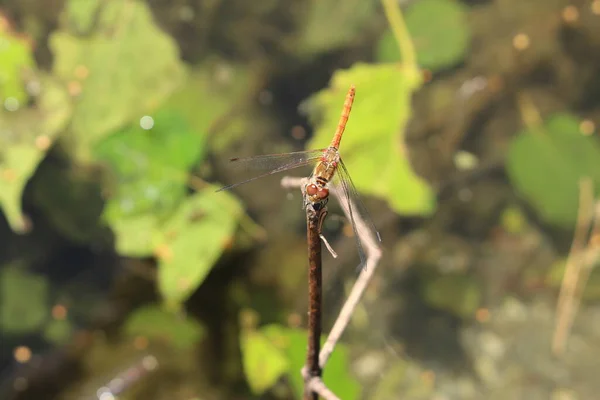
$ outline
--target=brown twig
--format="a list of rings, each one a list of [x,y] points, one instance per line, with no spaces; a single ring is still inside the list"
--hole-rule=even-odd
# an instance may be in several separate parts
[[[316,378],[320,378],[322,370],[319,364],[320,340],[322,329],[322,273],[321,240],[320,235],[321,223],[326,214],[326,209],[306,206],[307,222],[307,232],[309,271],[308,277],[309,287],[308,333],[308,347],[306,363],[307,375],[306,379]],[[314,392],[306,385],[305,390],[304,398],[318,400],[318,394]]]
[[[337,318],[319,355],[319,365],[322,371],[341,336],[345,330],[365,290],[374,274],[382,254],[381,248],[379,246],[377,241],[370,232],[366,222],[359,213],[353,213],[353,215],[360,241],[366,252],[367,258],[366,263],[352,289]],[[305,379],[306,385],[309,389],[328,400],[338,400],[338,397],[328,389],[319,377],[313,377],[309,376],[309,372],[305,366],[302,372]],[[349,208],[356,209],[355,204],[348,204],[349,199],[344,196],[339,188],[334,186],[332,191],[333,195],[337,198],[347,218],[350,219],[350,215]],[[303,187],[306,183],[306,178],[284,177],[281,182],[282,187],[287,188],[294,188]]]

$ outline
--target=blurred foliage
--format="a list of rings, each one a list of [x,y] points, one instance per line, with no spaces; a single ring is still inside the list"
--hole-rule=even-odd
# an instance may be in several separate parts
[[[309,0],[310,4],[307,19],[303,26],[298,51],[302,54],[313,55],[345,46],[358,39],[366,26],[372,20],[376,13],[379,0],[348,0],[341,6],[338,0]]]
[[[147,305],[136,310],[129,316],[124,326],[124,330],[127,335],[134,337],[139,336],[154,340],[165,342],[181,350],[190,350],[200,341],[204,334],[204,328],[195,319],[189,318],[182,314],[174,313],[163,308],[158,305]]]
[[[471,318],[481,303],[482,295],[481,288],[479,284],[472,275],[462,274],[447,274],[428,279],[423,284],[422,290],[424,299],[432,306],[439,309],[447,311],[459,317],[466,318]]]
[[[66,125],[71,112],[68,95],[58,82],[53,78],[39,72],[35,77],[31,77],[29,84],[36,88],[35,105],[19,108],[14,111],[9,111],[4,108],[0,109],[0,175],[0,204],[13,230],[20,232],[26,230],[26,223],[22,214],[21,205],[21,198],[24,187],[55,138]]]
[[[240,202],[227,193],[220,192],[215,193],[216,187],[207,185],[206,189],[187,198],[174,214],[162,225],[157,240],[158,246],[156,252],[159,259],[159,288],[163,298],[169,305],[176,306],[186,300],[202,282],[221,254],[232,243],[238,219],[244,214]]]
[[[146,121],[153,126],[144,129],[137,123],[101,141],[95,149],[95,158],[106,163],[113,175],[109,198],[104,213],[105,220],[115,229],[118,251],[122,254],[132,256],[146,256],[151,254],[154,248],[151,240],[146,240],[145,235],[151,235],[153,230],[140,232],[136,223],[130,225],[131,219],[150,218],[157,222],[169,216],[185,197],[187,191],[188,171],[204,151],[204,137],[193,132],[187,122],[178,112],[162,109]]]
[[[509,206],[502,212],[501,219],[501,225],[508,233],[517,235],[523,233],[527,229],[528,223],[527,219],[522,210],[517,206]]]
[[[303,330],[288,328],[275,324],[264,326],[257,330],[248,329],[243,332],[241,338],[241,347],[245,374],[254,394],[261,394],[273,386],[284,375],[288,375],[297,398],[302,398],[304,387],[304,382],[300,372],[305,363],[306,353],[307,333]],[[349,374],[348,370],[349,360],[347,348],[342,344],[338,344],[327,364],[324,381],[328,388],[340,398],[345,399],[358,399],[360,387]]]
[[[45,163],[36,173],[32,193],[34,203],[55,228],[60,233],[74,242],[84,245],[91,242],[101,234],[101,228],[98,223],[104,207],[104,202],[101,195],[102,186],[98,178],[97,168],[74,168],[70,165],[63,165],[58,162]]]
[[[48,282],[46,278],[42,276],[31,274],[24,269],[22,265],[14,264],[0,269],[0,329],[6,334],[14,335],[31,333],[41,328],[48,317]]]
[[[62,345],[68,342],[71,337],[73,330],[73,326],[71,322],[67,319],[51,319],[45,327],[43,331],[43,336],[46,341],[53,343],[57,345]]]
[[[404,68],[397,64],[386,64],[372,65],[359,63],[348,70],[338,71],[333,76],[330,87],[311,97],[305,105],[316,128],[314,137],[308,145],[312,148],[324,148],[328,145],[337,126],[344,99],[344,95],[352,83],[356,85],[356,97],[343,140],[340,146],[340,152],[358,190],[365,193],[381,197],[396,211],[403,214],[420,215],[429,215],[435,210],[435,200],[434,193],[425,180],[416,175],[413,171],[403,141],[403,132],[410,115],[410,101],[412,94],[420,85],[420,75],[412,69]]]
[[[579,204],[579,180],[585,176],[593,180],[596,194],[600,194],[600,146],[594,138],[582,134],[579,128],[580,122],[574,116],[566,114],[557,114],[548,119],[545,125],[528,129],[520,133],[512,142],[508,154],[506,167],[512,184],[531,204],[545,221],[569,229],[575,226]]]
[[[368,398],[374,400],[385,400],[395,398],[398,393],[402,393],[404,399],[428,399],[434,397],[435,393],[433,385],[433,380],[424,379],[425,373],[423,369],[418,368],[416,364],[403,359],[399,359],[386,370],[378,379],[376,388]]]
[[[469,26],[466,22],[467,10],[463,4],[457,1],[449,0],[421,0],[410,5],[406,13],[406,23],[416,50],[417,61],[420,67],[436,71],[452,67],[463,60],[468,51],[471,39],[471,34]],[[380,39],[377,49],[377,60],[381,62],[391,62],[400,61],[402,56],[390,29]]]
[[[97,12],[94,32],[84,36],[78,36],[65,29],[53,32],[50,38],[50,45],[55,58],[53,73],[69,84],[72,94],[76,96],[71,126],[75,139],[78,156],[85,160],[89,158],[91,147],[109,133],[159,106],[165,99],[182,82],[184,71],[175,42],[154,24],[151,13],[145,2],[137,1],[111,1],[102,3]],[[73,13],[66,16],[67,21],[74,20],[85,25],[90,17],[83,12],[73,12],[79,7],[67,7],[65,11]],[[86,12],[95,12],[96,8],[89,8]],[[83,4],[76,0],[78,5]]]

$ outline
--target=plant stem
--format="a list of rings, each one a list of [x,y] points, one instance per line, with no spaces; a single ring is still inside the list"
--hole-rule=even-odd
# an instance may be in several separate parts
[[[307,218],[307,234],[309,269],[308,275],[309,281],[309,298],[308,321],[308,349],[306,363],[307,381],[314,377],[321,377],[322,370],[319,364],[320,342],[322,330],[322,267],[320,230],[321,224],[325,211],[324,207],[316,209],[309,204],[306,208]],[[318,400],[317,394],[305,389],[304,400]]]
[[[386,17],[397,43],[405,66],[418,72],[419,68],[416,59],[416,55],[413,43],[405,23],[397,0],[382,0],[382,3]]]

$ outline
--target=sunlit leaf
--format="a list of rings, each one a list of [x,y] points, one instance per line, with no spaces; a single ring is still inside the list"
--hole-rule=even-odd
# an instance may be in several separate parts
[[[592,179],[596,195],[600,195],[600,146],[596,138],[583,135],[579,129],[579,122],[575,117],[565,114],[558,114],[549,119],[544,126],[532,131],[528,130],[518,135],[511,144],[507,159],[507,171],[513,185],[531,204],[543,219],[550,223],[568,228],[574,228],[578,210],[579,198],[579,180],[584,177]]]
[[[110,195],[103,216],[116,234],[116,246],[120,254],[132,256],[146,256],[152,253],[155,244],[153,236],[159,222],[174,211],[185,197],[188,185],[188,171],[205,150],[205,136],[192,130],[179,113],[169,110],[160,110],[145,122],[154,125],[149,129],[144,129],[138,123],[100,141],[95,150],[95,158],[107,166],[112,176],[110,187]]]
[[[206,189],[187,198],[183,203],[160,229],[162,240],[156,252],[159,259],[159,288],[164,300],[169,304],[175,306],[185,301],[189,296],[202,282],[214,264],[231,241],[236,229],[237,222],[243,211],[238,201],[228,193],[220,192],[216,193],[214,186],[207,186]]]
[[[32,274],[28,272],[21,266],[16,265],[0,268],[0,329],[7,334],[27,334],[39,329],[43,324],[48,316],[48,282],[44,277]]]
[[[403,131],[410,114],[410,101],[413,91],[417,89],[420,83],[415,71],[405,69],[395,64],[385,64],[377,65],[357,64],[350,69],[336,72],[329,88],[319,93],[308,102],[308,109],[316,127],[315,135],[308,147],[319,148],[328,146],[337,126],[345,95],[351,84],[356,84],[356,96],[354,104],[340,148],[341,155],[359,191],[384,198],[394,210],[404,214],[427,215],[435,209],[435,200],[433,192],[426,182],[414,173],[406,154],[406,150],[403,140]]]
[[[307,334],[304,330],[288,328],[278,325],[269,325],[264,327],[260,331],[274,344],[284,351],[289,362],[289,377],[298,399],[301,398],[304,390],[304,382],[300,371],[306,362],[307,340]],[[356,381],[349,373],[349,368],[350,362],[347,348],[344,344],[338,343],[324,369],[324,381],[328,388],[341,399],[350,400],[359,398],[360,388]],[[326,337],[323,337],[321,342],[324,343]]]
[[[31,44],[23,39],[16,36],[0,26],[0,108],[10,104],[6,103],[7,98],[11,98],[15,106],[25,104],[28,96],[25,86],[24,76],[26,72],[34,69],[34,62],[32,52]]]
[[[332,50],[349,44],[363,33],[366,26],[373,18],[380,0],[347,0],[343,4],[336,0],[311,0],[305,26],[299,42],[295,51],[307,54],[313,54]]]
[[[448,0],[422,0],[413,3],[406,12],[406,24],[415,48],[418,62],[421,67],[433,70],[437,70],[454,66],[463,59],[468,51],[471,38],[471,34],[466,18],[466,7],[458,1]],[[398,61],[402,58],[392,32],[388,30],[380,40],[377,51],[377,60],[384,62]]]
[[[26,225],[21,211],[21,197],[24,187],[56,137],[66,125],[69,119],[71,111],[70,98],[61,85],[48,76],[40,75],[34,82],[40,86],[40,92],[36,99],[36,107],[22,108],[13,112],[0,110],[0,203],[12,229],[19,232],[24,230]]]
[[[167,310],[157,305],[150,305],[135,310],[127,319],[124,329],[126,334],[132,336],[142,336],[152,340],[165,341],[174,346],[182,350],[189,349],[198,343],[204,334],[204,328],[194,319]]]
[[[151,12],[145,3],[138,0],[115,0],[102,3],[94,33],[83,36],[76,36],[63,30],[54,32],[49,39],[54,58],[54,73],[66,81],[75,92],[81,91],[78,96],[73,117],[72,128],[80,155],[86,159],[90,154],[91,146],[107,134],[157,108],[182,81],[184,71],[175,42],[155,25]]]
[[[242,353],[242,359],[245,375],[252,392],[257,395],[262,394],[277,383],[277,382],[285,373],[289,371],[289,363],[286,353],[274,343],[270,337],[266,335],[261,331],[248,330],[243,332],[240,338],[240,345]]]

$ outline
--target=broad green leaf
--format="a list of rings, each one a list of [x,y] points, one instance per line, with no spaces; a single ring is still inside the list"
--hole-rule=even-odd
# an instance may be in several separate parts
[[[65,344],[70,338],[73,330],[73,326],[68,319],[52,319],[44,328],[43,335],[44,339],[49,342],[59,345]]]
[[[477,282],[469,275],[449,274],[440,276],[426,280],[423,287],[423,295],[426,301],[431,305],[437,308],[448,311],[460,317],[467,318],[472,317],[477,309],[480,305],[482,295],[481,290]]]
[[[25,40],[14,35],[0,26],[0,107],[12,106],[6,102],[9,97],[13,103],[12,108],[26,103],[28,96],[25,86],[24,76],[28,71],[32,72],[35,65],[32,53],[32,45]]]
[[[297,398],[301,398],[304,390],[304,382],[300,371],[305,364],[306,360],[307,342],[307,334],[304,330],[288,328],[278,325],[273,324],[261,328],[260,330],[270,341],[284,351],[289,362],[289,376],[294,390],[297,395]],[[324,375],[323,379],[328,388],[336,394],[341,399],[350,400],[359,398],[360,388],[356,381],[349,373],[349,367],[350,363],[348,350],[343,344],[338,343],[324,369]],[[320,341],[324,343],[325,337]]]
[[[53,141],[66,125],[71,113],[71,107],[70,98],[62,86],[49,77],[41,75],[36,78],[40,88],[35,107],[23,108],[13,112],[0,110],[0,204],[13,230],[19,232],[24,232],[26,225],[21,208],[21,195],[26,184]]]
[[[14,265],[0,268],[0,329],[6,334],[16,335],[19,334],[27,334],[37,330],[43,325],[48,315],[48,281],[43,277],[29,273],[25,269],[18,265]]]
[[[583,135],[579,130],[579,121],[573,116],[566,114],[557,114],[549,119],[544,126],[531,132],[527,130],[521,133],[512,141],[507,158],[507,171],[512,184],[529,202],[543,219],[552,224],[568,228],[574,228],[578,210],[579,198],[579,180],[585,176],[593,180],[596,195],[600,195],[600,147],[596,138]]]
[[[72,128],[79,155],[87,159],[94,144],[106,135],[158,107],[182,81],[184,71],[175,42],[155,25],[151,12],[145,2],[137,0],[114,0],[101,3],[96,28],[93,33],[81,37],[75,36],[65,31],[58,31],[51,35],[50,44],[54,57],[54,74],[76,87],[80,84],[81,90],[76,102],[72,124]]]
[[[368,23],[374,18],[380,0],[347,0],[342,4],[336,0],[310,0],[308,13],[299,43],[296,46],[296,51],[302,53],[310,55],[316,54],[345,46],[360,37]]]
[[[406,12],[406,24],[416,49],[417,59],[420,66],[434,71],[454,66],[464,58],[469,48],[471,33],[466,18],[467,11],[465,6],[456,0],[422,0],[413,3]],[[396,42],[391,31],[389,29],[380,40],[377,51],[377,60],[383,62],[392,62],[401,60],[401,56]]]
[[[198,343],[204,334],[204,328],[195,320],[186,316],[166,310],[157,305],[150,305],[135,310],[127,319],[124,329],[126,334],[132,336],[143,336],[153,340],[158,340],[165,341],[177,348],[183,350],[188,350]]]
[[[175,307],[184,302],[202,282],[223,251],[229,244],[235,232],[238,220],[243,213],[240,203],[230,194],[222,192],[215,192],[216,187],[208,186],[204,190],[187,198],[161,228],[161,234],[162,240],[157,249],[157,254],[159,258],[159,271],[158,276],[160,293],[167,304]]]
[[[104,211],[104,218],[115,232],[117,241],[116,246],[120,254],[132,256],[146,256],[152,254],[155,244],[154,237],[157,224],[177,208],[186,195],[188,180],[188,170],[200,157],[205,150],[204,135],[191,129],[184,118],[177,112],[166,109],[146,117],[145,124],[154,124],[150,129],[143,129],[139,123],[100,141],[95,150],[95,158],[108,166],[112,176],[111,195]]]
[[[420,81],[415,72],[395,64],[383,64],[379,65],[357,64],[350,69],[336,72],[328,90],[324,90],[309,100],[308,108],[316,127],[315,136],[309,144],[310,148],[320,148],[328,146],[338,123],[346,92],[352,83],[356,85],[356,97],[340,148],[340,153],[359,191],[384,198],[394,210],[404,214],[421,215],[430,215],[435,207],[434,194],[426,182],[412,171],[403,140],[403,131],[410,115],[410,101],[413,91],[419,87]]]
[[[262,331],[247,330],[242,332],[240,339],[240,345],[242,353],[242,361],[247,381],[252,391],[256,395],[261,395],[277,383],[281,376],[289,371],[289,363],[285,351],[276,345],[271,338]]]

